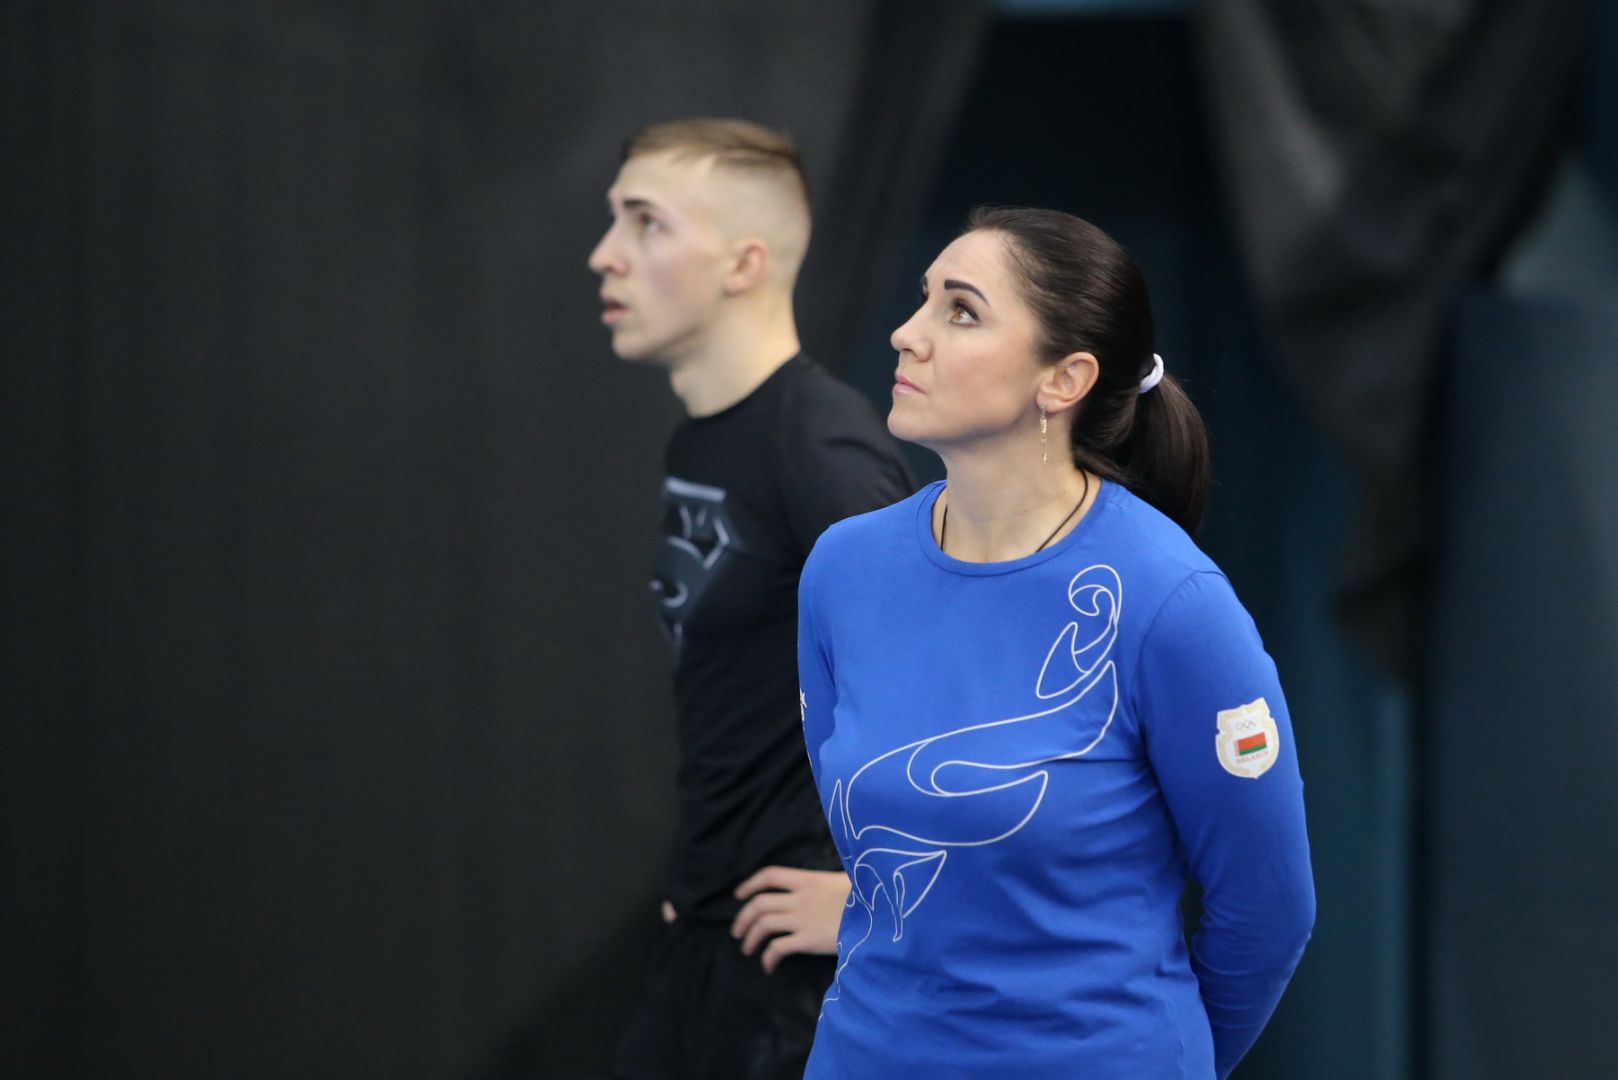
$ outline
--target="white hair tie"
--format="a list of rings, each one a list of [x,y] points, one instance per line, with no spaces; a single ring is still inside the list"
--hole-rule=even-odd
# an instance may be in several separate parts
[[[1139,393],[1144,394],[1150,391],[1157,386],[1164,376],[1165,368],[1162,357],[1154,353],[1152,357],[1153,363],[1152,369],[1139,383]]]

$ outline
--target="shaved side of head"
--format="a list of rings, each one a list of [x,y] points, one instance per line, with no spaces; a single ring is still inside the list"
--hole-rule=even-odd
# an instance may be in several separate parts
[[[790,294],[808,247],[812,225],[807,178],[796,143],[786,134],[740,119],[694,117],[653,124],[635,133],[624,143],[623,160],[650,154],[668,154],[672,160],[705,164],[715,187],[707,204],[717,225],[730,240],[760,239],[768,250],[771,267],[770,280]]]

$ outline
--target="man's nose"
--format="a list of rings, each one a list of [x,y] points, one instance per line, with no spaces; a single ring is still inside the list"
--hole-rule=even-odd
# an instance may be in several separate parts
[[[590,254],[588,260],[588,265],[591,270],[599,275],[604,275],[610,270],[620,269],[620,263],[613,242],[613,234],[610,228],[602,237]]]

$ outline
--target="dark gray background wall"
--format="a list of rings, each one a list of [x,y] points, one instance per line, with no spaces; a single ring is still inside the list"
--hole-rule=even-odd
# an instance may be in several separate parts
[[[597,1061],[622,1012],[654,920],[673,786],[665,650],[644,600],[662,440],[676,413],[661,375],[620,365],[608,351],[585,258],[607,219],[604,200],[624,135],[654,118],[738,110],[795,132],[816,169],[827,252],[884,236],[863,219],[874,180],[902,184],[949,118],[968,65],[954,48],[920,52],[873,107],[892,65],[921,30],[956,32],[968,61],[976,40],[976,5],[921,23],[918,4],[416,3],[382,5],[97,3],[8,5],[0,15],[4,132],[4,449],[5,987],[0,1073],[93,1076],[465,1076],[583,1068]],[[817,262],[805,272],[806,339],[835,352],[837,295],[859,278]]]
[[[1230,573],[1279,662],[1298,721],[1321,901],[1318,933],[1279,1014],[1240,1075],[1326,1078],[1597,1074],[1612,1060],[1595,1019],[1610,1013],[1612,795],[1613,535],[1603,500],[1618,265],[1618,66],[1592,62],[1549,202],[1495,276],[1478,274],[1438,364],[1442,470],[1429,667],[1404,690],[1341,634],[1333,586],[1362,482],[1301,412],[1259,318],[1217,166],[1193,25],[1175,3],[946,5],[899,0],[835,3],[396,4],[336,7],[264,3],[16,3],[0,11],[0,586],[0,715],[4,746],[0,1074],[24,1076],[571,1076],[598,1066],[650,940],[672,788],[666,656],[642,594],[662,438],[677,415],[661,375],[610,358],[585,267],[623,134],[645,121],[692,112],[740,112],[794,131],[815,171],[818,233],[800,297],[807,345],[880,401],[915,277],[976,201],[1030,201],[1091,216],[1134,250],[1154,288],[1161,349],[1208,417],[1220,479],[1203,542]],[[1594,12],[1586,49],[1618,58],[1610,5]],[[1562,1055],[1526,1058],[1528,1030]]]

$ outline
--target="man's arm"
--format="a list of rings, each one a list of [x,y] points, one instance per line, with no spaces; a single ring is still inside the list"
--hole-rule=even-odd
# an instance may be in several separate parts
[[[839,520],[887,506],[912,494],[915,486],[898,445],[864,399],[849,387],[838,385],[836,394],[817,400],[817,405],[789,418],[795,434],[785,441],[782,496],[790,529],[806,556],[825,529]]]
[[[768,865],[738,885],[734,895],[745,902],[732,924],[731,935],[740,940],[743,953],[750,956],[764,944],[761,960],[764,970],[770,974],[784,957],[794,954],[835,954],[839,923],[852,886],[843,871],[823,871]],[[818,620],[815,599],[816,571],[812,557],[800,582],[797,649],[803,734],[806,755],[819,788],[819,749],[832,732],[836,693],[831,657]]]

